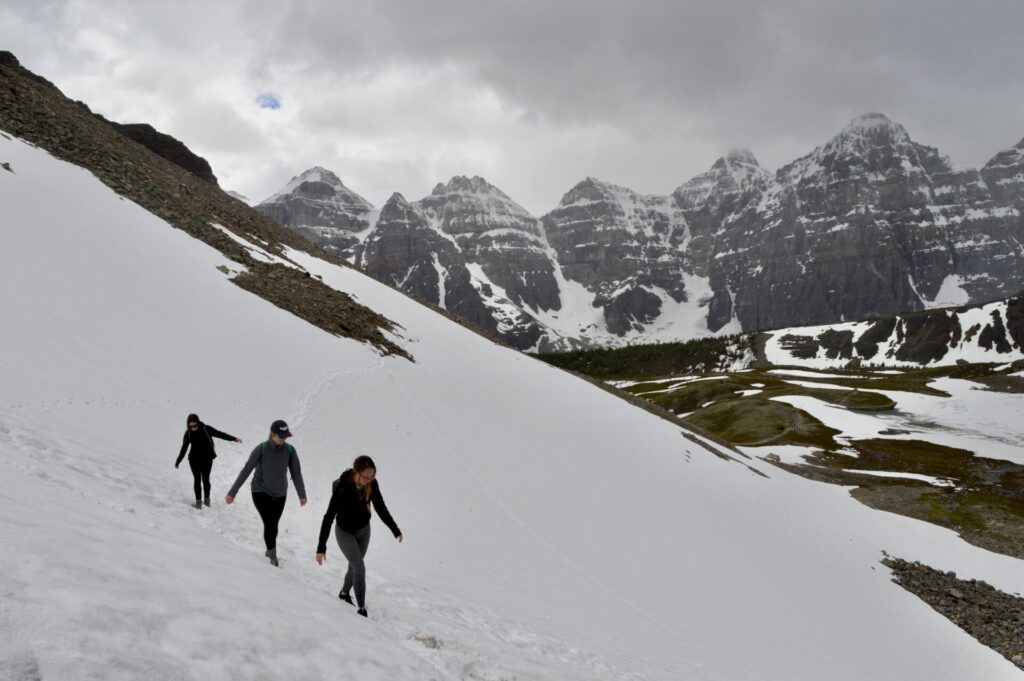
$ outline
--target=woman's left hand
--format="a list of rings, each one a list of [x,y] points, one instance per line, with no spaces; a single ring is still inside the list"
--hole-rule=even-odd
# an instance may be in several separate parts
[[[404,534],[399,534],[396,539],[400,543],[402,543]]]

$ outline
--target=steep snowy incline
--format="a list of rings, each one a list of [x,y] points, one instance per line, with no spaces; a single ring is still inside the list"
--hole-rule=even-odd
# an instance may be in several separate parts
[[[0,138],[0,156],[15,172],[0,172],[6,263],[0,271],[0,588],[0,671],[14,678],[147,678],[574,679],[1020,679],[1020,671],[894,584],[879,562],[882,550],[1014,592],[1024,591],[1021,562],[973,548],[946,530],[866,509],[836,488],[796,479],[755,460],[766,477],[715,456],[681,436],[679,429],[562,372],[485,340],[367,277],[292,251],[295,262],[402,325],[402,344],[417,360],[380,356],[366,345],[329,335],[228,283],[223,256],[112,193],[88,174],[16,140]],[[369,621],[335,598],[345,563],[332,543],[324,569],[311,560],[331,481],[360,452],[375,457],[383,492],[407,540],[398,545],[375,519],[369,557]],[[279,541],[283,570],[274,570],[263,560],[258,519],[246,493],[230,508],[220,501],[246,455],[278,416],[291,423],[311,503],[301,509],[291,491]],[[171,466],[190,410],[247,443],[219,445],[214,471],[214,506],[201,512],[189,508],[190,475]]]

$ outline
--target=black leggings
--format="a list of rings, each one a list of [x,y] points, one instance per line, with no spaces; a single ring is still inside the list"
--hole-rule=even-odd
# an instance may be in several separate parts
[[[278,526],[286,501],[286,496],[274,497],[262,492],[253,492],[251,496],[264,525],[264,540],[268,551],[276,550],[276,540],[278,532]]]
[[[349,532],[336,525],[335,531],[336,539],[341,550],[348,562],[348,568],[345,575],[342,592],[348,594],[354,585],[357,605],[361,608],[365,607],[365,595],[366,587],[364,558],[368,549],[371,533],[370,524],[368,524],[355,532]]]
[[[202,497],[210,498],[211,483],[210,482],[210,475],[212,468],[212,459],[200,462],[190,458],[188,462],[194,478],[194,489],[196,501],[200,501]],[[200,492],[204,492],[202,496]]]

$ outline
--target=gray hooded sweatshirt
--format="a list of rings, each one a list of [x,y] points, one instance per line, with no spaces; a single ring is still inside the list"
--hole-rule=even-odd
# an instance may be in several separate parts
[[[255,447],[228,493],[234,498],[249,475],[255,470],[255,475],[251,484],[251,492],[260,492],[275,497],[283,497],[287,495],[288,472],[290,471],[292,480],[300,499],[307,499],[301,472],[300,464],[295,448],[288,444],[277,446],[269,439]]]

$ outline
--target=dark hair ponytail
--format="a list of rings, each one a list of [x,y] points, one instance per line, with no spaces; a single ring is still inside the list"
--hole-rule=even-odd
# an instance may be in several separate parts
[[[372,469],[376,472],[376,466],[372,458],[366,455],[360,455],[355,458],[352,468],[354,473],[360,473],[368,469]],[[372,482],[362,487],[362,497],[366,504],[369,511],[370,501],[373,489]]]
[[[355,458],[352,467],[355,472],[361,472],[369,468],[376,470],[376,466],[372,458],[366,455],[360,455]]]

